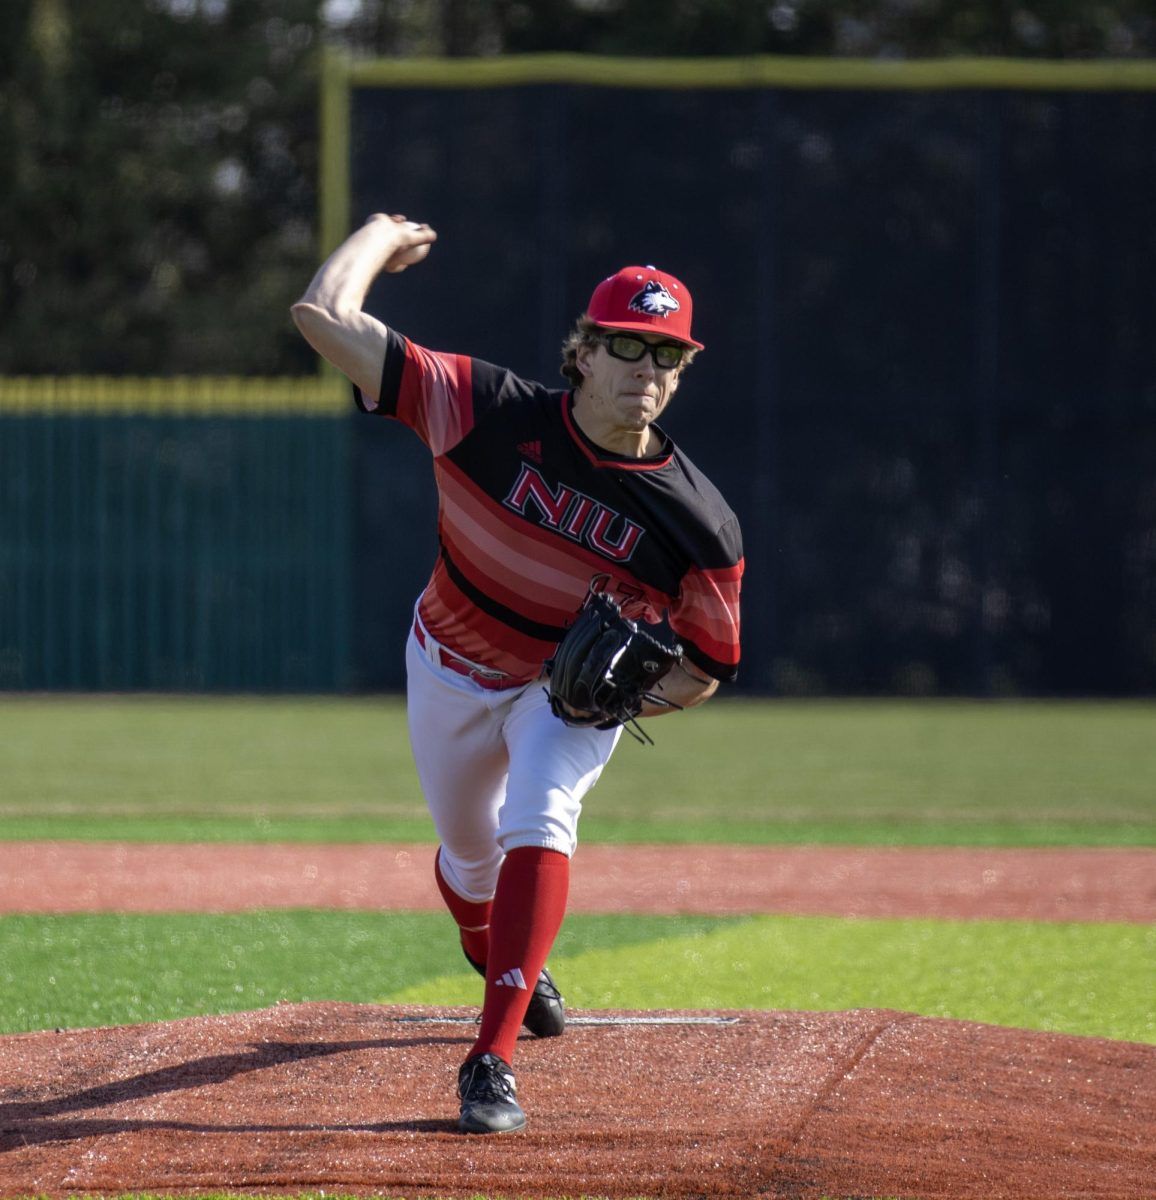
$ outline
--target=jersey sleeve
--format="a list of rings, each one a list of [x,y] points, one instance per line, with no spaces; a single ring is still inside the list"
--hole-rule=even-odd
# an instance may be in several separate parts
[[[491,407],[522,397],[529,387],[509,371],[486,362],[463,355],[427,350],[395,331],[388,328],[379,402],[374,407],[355,386],[354,399],[361,411],[394,418],[411,428],[436,457],[444,454],[460,442]]]
[[[670,626],[683,643],[687,658],[715,678],[728,682],[736,679],[740,653],[740,590],[744,564],[738,520],[732,517],[718,534],[719,565],[692,565],[682,578],[676,603],[669,615]]]

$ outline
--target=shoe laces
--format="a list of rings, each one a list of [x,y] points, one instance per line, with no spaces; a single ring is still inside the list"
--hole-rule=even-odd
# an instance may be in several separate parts
[[[550,976],[543,971],[540,975],[533,990],[535,995],[549,1000],[562,1001],[562,995]]]
[[[517,1091],[513,1075],[495,1055],[483,1054],[467,1066],[460,1088],[461,1097],[473,1103],[494,1103],[513,1099]]]

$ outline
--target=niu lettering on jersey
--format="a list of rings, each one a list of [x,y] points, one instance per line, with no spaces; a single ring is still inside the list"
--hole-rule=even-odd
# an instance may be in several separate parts
[[[667,438],[658,457],[639,460],[612,454],[589,441],[572,419],[570,393],[520,379],[510,372],[477,359],[427,351],[390,330],[382,379],[381,402],[373,409],[355,389],[358,407],[400,420],[412,428],[432,452],[439,495],[439,558],[418,607],[429,633],[454,652],[520,680],[535,678],[591,590],[606,590],[620,602],[627,615],[650,621],[668,620],[691,661],[718,679],[734,679],[739,657],[739,594],[743,563],[739,523],[715,488]]]
[[[575,541],[584,543],[597,553],[616,562],[624,562],[630,559],[643,532],[643,527],[564,483],[552,488],[537,467],[523,462],[517,479],[502,503],[525,518],[533,515],[527,509],[536,509],[540,523]],[[611,535],[611,529],[618,527],[617,537]]]

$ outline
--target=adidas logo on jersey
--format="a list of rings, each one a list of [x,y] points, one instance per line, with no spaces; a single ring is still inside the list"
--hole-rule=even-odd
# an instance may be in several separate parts
[[[540,440],[534,440],[518,444],[516,448],[519,453],[530,460],[539,464],[543,462],[542,444]]]
[[[495,986],[501,986],[512,987],[523,990],[528,990],[525,980],[520,968],[516,968],[505,972],[499,979],[495,981]]]

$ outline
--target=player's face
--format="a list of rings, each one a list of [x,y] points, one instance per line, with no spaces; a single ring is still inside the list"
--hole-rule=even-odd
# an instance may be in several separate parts
[[[579,368],[583,374],[582,395],[590,413],[622,433],[642,433],[664,410],[678,386],[681,364],[678,344],[653,334],[609,330],[596,346],[582,346],[577,357]]]

